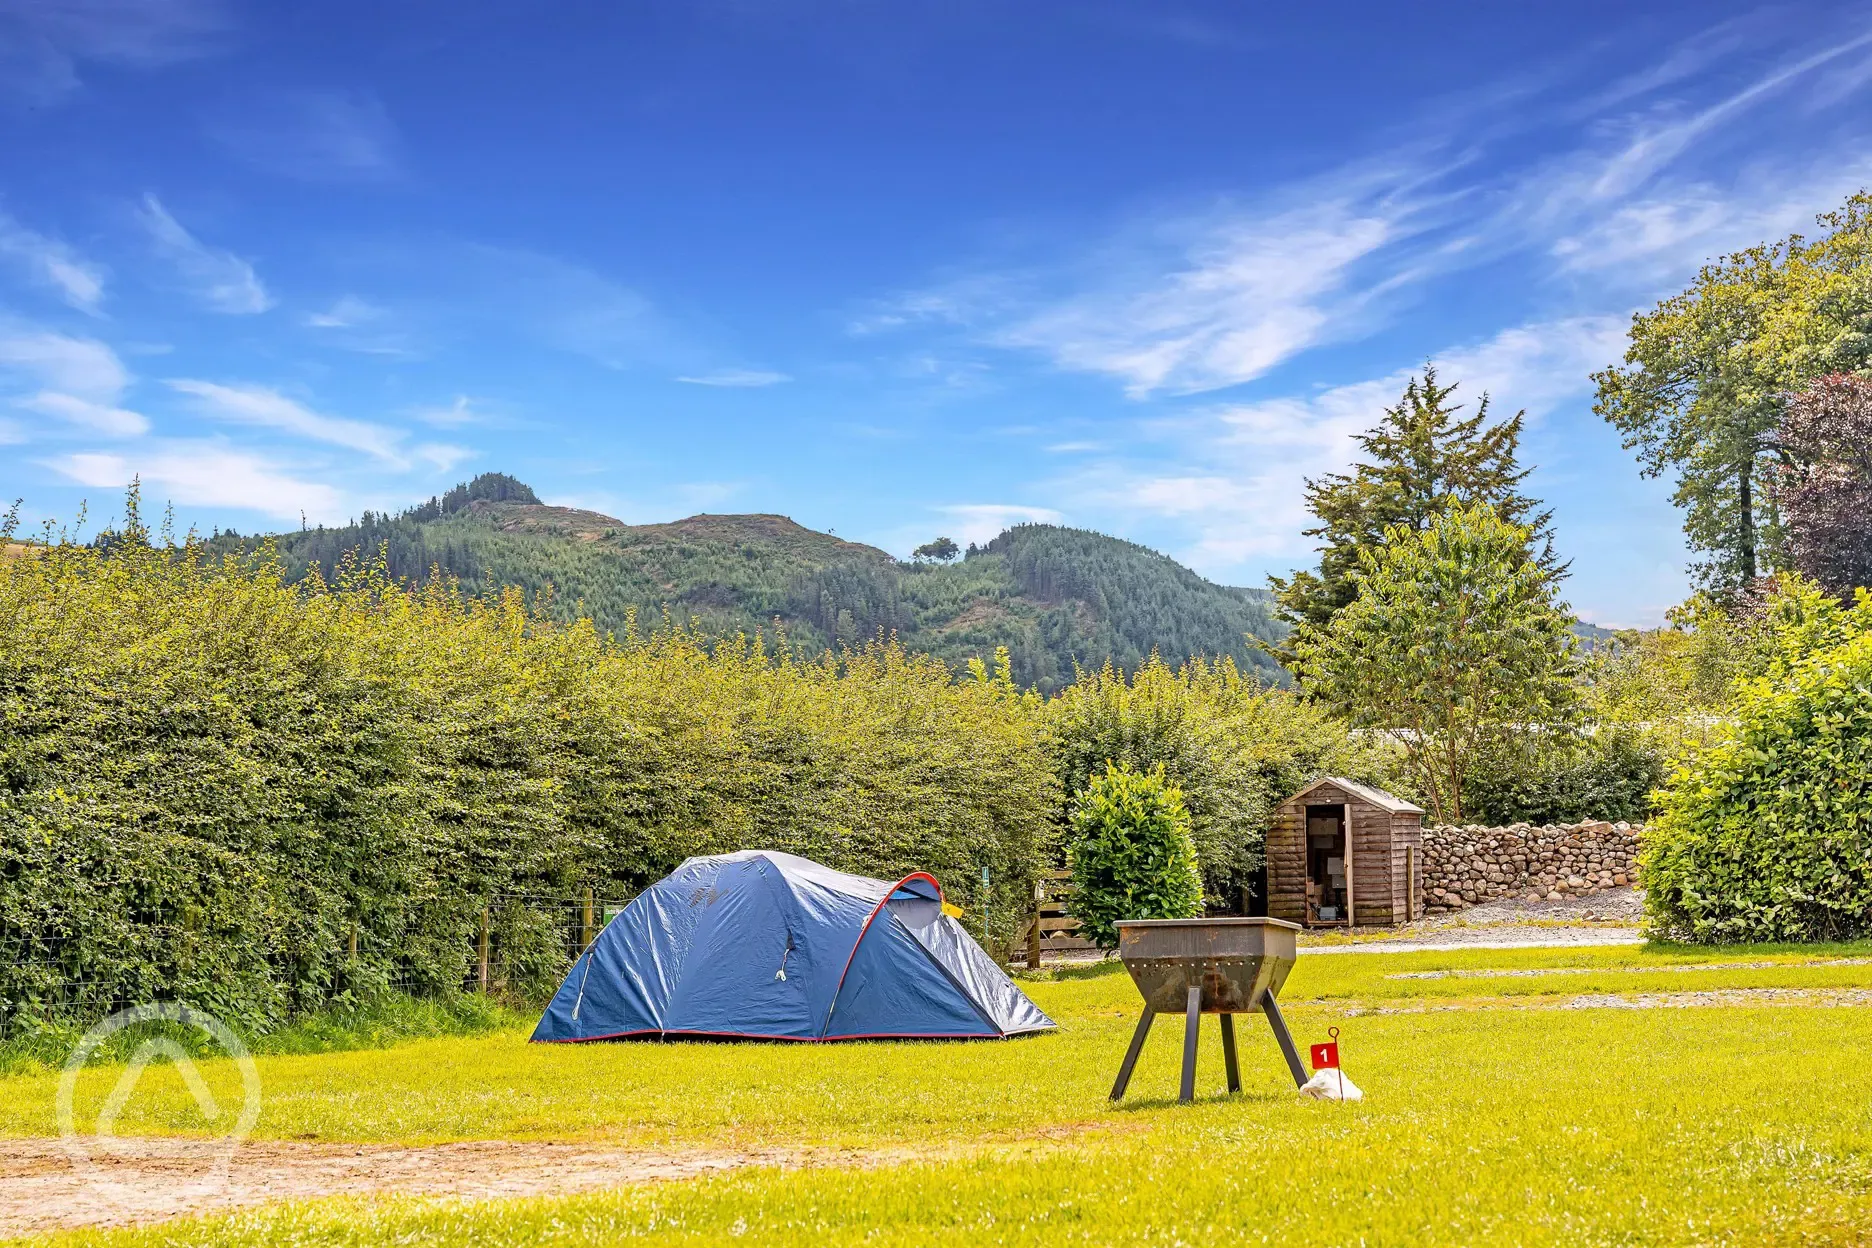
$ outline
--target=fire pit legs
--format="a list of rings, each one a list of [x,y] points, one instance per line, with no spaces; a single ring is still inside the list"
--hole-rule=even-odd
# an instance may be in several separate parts
[[[1280,1012],[1273,991],[1265,991],[1262,995],[1260,1005],[1267,1017],[1297,1087],[1303,1087],[1308,1080],[1297,1049]]]
[[[1201,986],[1192,984],[1187,997],[1185,1035],[1179,1101],[1193,1102],[1200,1019]],[[1272,992],[1263,992],[1257,1007],[1265,1014],[1297,1087],[1305,1085],[1306,1077],[1301,1060]],[[1154,1022],[1156,1011],[1147,1006],[1142,1013],[1110,1094],[1111,1101],[1122,1100]],[[1224,1012],[1219,1015],[1228,1093],[1237,1093],[1242,1090],[1233,1014]]]
[[[1116,1102],[1122,1099],[1153,1023],[1156,1012],[1147,1005],[1143,1011],[1109,1098]]]
[[[1232,1094],[1240,1092],[1242,1088],[1238,1064],[1235,1033],[1233,1023],[1233,1014],[1223,1012],[1219,1016],[1228,1092]]]
[[[1179,1102],[1188,1103],[1194,1100],[1196,1065],[1201,1016],[1202,988],[1200,983],[1192,983],[1187,990],[1186,1021]]]

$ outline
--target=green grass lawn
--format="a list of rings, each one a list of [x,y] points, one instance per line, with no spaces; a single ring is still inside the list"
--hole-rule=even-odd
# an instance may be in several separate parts
[[[1200,1103],[1174,1105],[1179,1027],[1162,1019],[1124,1106],[1104,1099],[1135,1017],[1135,994],[1123,974],[1097,968],[1027,985],[1062,1028],[1055,1034],[1004,1044],[526,1046],[523,1031],[417,1041],[373,1052],[261,1057],[264,1137],[381,1141],[509,1137],[592,1138],[678,1149],[843,1148],[889,1152],[889,1165],[743,1170],[720,1178],[624,1188],[598,1195],[498,1202],[325,1201],[84,1239],[123,1243],[307,1244],[712,1243],[739,1236],[781,1245],[904,1242],[1167,1244],[1216,1240],[1295,1244],[1550,1244],[1866,1243],[1872,1232],[1872,1014],[1863,1009],[1786,1005],[1634,1011],[1542,1008],[1579,993],[1679,992],[1720,987],[1872,988],[1872,948],[1818,951],[1601,949],[1304,956],[1288,988],[1289,1018],[1302,1044],[1339,1025],[1347,1069],[1369,1096],[1354,1106],[1299,1101],[1262,1023],[1244,1028],[1244,1094],[1225,1097],[1214,1021],[1205,1028]],[[120,1120],[120,1131],[199,1131],[193,1100],[173,1073],[153,1069]],[[50,1132],[52,1075],[0,1079],[0,1133]],[[118,1075],[104,1066],[81,1079],[80,1109],[99,1105]],[[234,1091],[227,1071],[207,1068],[211,1084]]]

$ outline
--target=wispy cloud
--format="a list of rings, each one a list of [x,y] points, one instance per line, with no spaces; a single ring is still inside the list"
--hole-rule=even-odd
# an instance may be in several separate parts
[[[1199,392],[1253,380],[1300,351],[1351,331],[1358,321],[1349,286],[1357,263],[1412,232],[1413,205],[1385,196],[1366,198],[1345,191],[1328,194],[1305,207],[1239,215],[1204,223],[1180,222],[1170,233],[1190,236],[1162,275],[1075,295],[1002,324],[989,335],[997,344],[1040,350],[1062,368],[1113,375],[1134,395]]]
[[[623,369],[682,353],[670,329],[647,297],[586,267],[535,251],[473,246],[463,278],[477,287],[470,298],[492,300],[484,306],[496,311],[503,328],[519,327],[557,350],[584,357],[608,368]]]
[[[80,88],[79,65],[86,62],[150,69],[192,59],[215,50],[218,35],[228,26],[223,5],[216,0],[0,0],[0,85],[36,104],[53,104]]]
[[[426,406],[415,409],[413,413],[416,419],[437,428],[457,428],[485,422],[486,418],[477,410],[467,395],[457,395],[453,402],[446,406]]]
[[[275,389],[256,385],[229,384],[190,379],[171,379],[168,387],[195,400],[195,409],[208,418],[230,424],[274,430],[304,440],[361,452],[389,468],[404,472],[422,464],[445,473],[477,454],[472,449],[448,443],[424,442],[409,445],[407,432],[390,426],[321,413]]]
[[[207,127],[211,136],[239,158],[270,173],[310,182],[382,182],[399,176],[396,131],[381,101],[372,93],[352,90],[326,89],[283,92],[238,101]]]
[[[1248,199],[1201,207],[1166,207],[1084,247],[1078,258],[1002,262],[880,304],[850,326],[861,335],[949,325],[975,345],[1036,354],[1061,369],[1111,377],[1134,399],[1203,393],[1252,382],[1312,348],[1360,339],[1395,323],[1452,275],[1513,257],[1528,270],[1528,287],[1593,311],[1630,306],[1640,293],[1689,272],[1710,255],[1791,228],[1872,176],[1862,102],[1872,79],[1872,32],[1862,24],[1816,49],[1795,49],[1751,72],[1740,67],[1739,47],[1759,57],[1762,44],[1731,31],[1689,39],[1649,73],[1629,75],[1581,109],[1578,83],[1557,82],[1528,94],[1505,119],[1494,94],[1478,92],[1463,115],[1441,110],[1412,127],[1404,121],[1383,156],[1353,158],[1338,168]],[[1798,145],[1779,141],[1795,113],[1805,138]]]
[[[338,298],[328,306],[305,314],[300,323],[315,331],[318,344],[369,355],[407,359],[421,356],[424,352],[406,317],[395,315],[390,308],[348,294]]]
[[[1446,194],[1429,190],[1433,166],[1390,160],[1358,162],[1250,204],[1230,204],[1143,221],[1090,248],[1085,257],[1072,263],[966,277],[890,301],[852,323],[852,333],[876,334],[924,322],[956,324],[983,345],[1038,353],[1062,369],[1111,376],[1134,398],[1203,392],[1253,381],[1307,348],[1358,336],[1372,327],[1371,305],[1435,271],[1422,254],[1425,235],[1447,219]]]
[[[34,283],[55,289],[69,306],[96,315],[103,298],[106,273],[103,267],[86,259],[65,243],[27,228],[8,214],[0,211],[0,254],[24,271]]]
[[[1835,122],[1826,114],[1872,85],[1872,30],[1864,30],[1808,54],[1793,53],[1733,82],[1728,90],[1699,104],[1686,103],[1692,92],[1672,79],[1673,94],[1653,98],[1636,89],[1627,98],[1635,112],[1589,118],[1595,128],[1587,140],[1527,168],[1506,190],[1491,228],[1511,244],[1548,253],[1569,280],[1586,278],[1620,289],[1646,288],[1680,276],[1707,258],[1808,225],[1817,209],[1833,205],[1872,179],[1872,158],[1861,154],[1865,127],[1850,108]],[[1662,63],[1667,67],[1681,58],[1718,78],[1719,53],[1735,53],[1732,24],[1718,30],[1725,38],[1694,38]],[[1766,111],[1776,106],[1798,114],[1803,141],[1762,141]]]
[[[274,429],[301,438],[362,452],[388,464],[402,466],[408,462],[401,445],[405,436],[399,431],[385,426],[322,414],[269,388],[255,385],[232,385],[189,379],[175,379],[166,383],[173,389],[198,400],[198,409],[210,418],[236,424]]]
[[[49,331],[28,329],[0,335],[0,367],[29,375],[44,387],[113,403],[129,385],[130,375],[109,345],[94,339],[79,338]]]
[[[150,421],[138,412],[58,392],[43,391],[19,401],[19,406],[59,419],[72,426],[109,437],[137,437],[149,432]]]
[[[82,486],[116,491],[127,487],[133,478],[140,478],[151,494],[185,505],[240,508],[295,522],[302,516],[314,523],[340,523],[344,518],[343,497],[333,486],[293,476],[289,470],[263,456],[207,440],[169,441],[131,452],[80,452],[45,461],[49,467]]]
[[[112,437],[136,437],[148,432],[150,422],[142,415],[119,405],[132,378],[109,346],[96,340],[31,329],[0,336],[0,375],[23,383],[30,392],[14,396],[12,406],[74,429]],[[19,427],[20,436],[47,429],[43,418]]]
[[[1216,407],[1185,416],[1147,422],[1138,448],[1124,459],[1100,459],[1053,484],[1082,511],[1171,521],[1187,535],[1180,555],[1214,572],[1254,559],[1300,558],[1309,553],[1309,541],[1300,533],[1310,520],[1302,491],[1306,478],[1344,469],[1356,456],[1355,435],[1376,424],[1384,408],[1395,403],[1414,368],[1315,392]],[[1461,383],[1458,400],[1473,405],[1486,392],[1498,417],[1525,408],[1534,421],[1590,390],[1589,372],[1619,351],[1625,326],[1621,317],[1595,316],[1515,326],[1481,342],[1442,352],[1434,361],[1444,381]]]
[[[330,336],[331,345],[357,351],[438,358],[465,343],[500,342],[515,350],[538,345],[618,370],[652,367],[660,374],[701,375],[713,361],[642,292],[591,267],[543,252],[425,236],[357,242],[340,251],[335,264],[352,278],[351,289],[395,290],[394,306],[385,308],[353,295],[318,310],[310,327]]]
[[[1594,196],[1603,199],[1628,194],[1646,183],[1687,151],[1694,143],[1780,92],[1803,80],[1811,81],[1816,71],[1844,60],[1851,65],[1851,73],[1828,84],[1836,94],[1852,94],[1863,86],[1872,64],[1864,55],[1872,45],[1872,30],[1844,39],[1832,38],[1816,53],[1786,61],[1710,105],[1664,125],[1644,128],[1608,160],[1590,189]]]
[[[477,453],[473,449],[452,444],[424,442],[412,447],[411,453],[438,472],[445,473],[452,471],[457,465],[475,457]]]
[[[385,309],[352,295],[345,295],[336,300],[328,309],[307,314],[303,321],[308,327],[323,329],[355,329],[380,320],[385,314]]]
[[[171,215],[154,194],[145,194],[137,216],[161,254],[169,260],[207,308],[219,312],[238,315],[263,313],[275,304],[250,262],[229,251],[200,242]]]
[[[1019,504],[987,503],[942,505],[935,509],[945,520],[945,527],[951,531],[947,535],[961,544],[985,544],[1012,525],[1025,522],[1038,523],[1059,523],[1063,518],[1061,512],[1050,508]]]
[[[767,370],[730,369],[705,374],[676,376],[675,380],[681,383],[712,387],[735,388],[758,388],[771,386],[792,380],[788,374]]]

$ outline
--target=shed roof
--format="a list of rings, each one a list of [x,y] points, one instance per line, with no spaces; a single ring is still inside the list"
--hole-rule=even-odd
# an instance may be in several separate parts
[[[1425,813],[1422,808],[1382,790],[1355,782],[1342,777],[1328,776],[1314,782],[1288,800],[1298,801],[1323,785],[1330,784],[1338,787],[1357,797],[1391,813],[1414,814],[1421,815]]]

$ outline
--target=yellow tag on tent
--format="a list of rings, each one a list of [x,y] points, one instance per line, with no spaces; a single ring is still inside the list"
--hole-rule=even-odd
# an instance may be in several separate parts
[[[963,909],[944,900],[942,903],[942,912],[946,915],[953,918],[961,918],[964,912]]]

